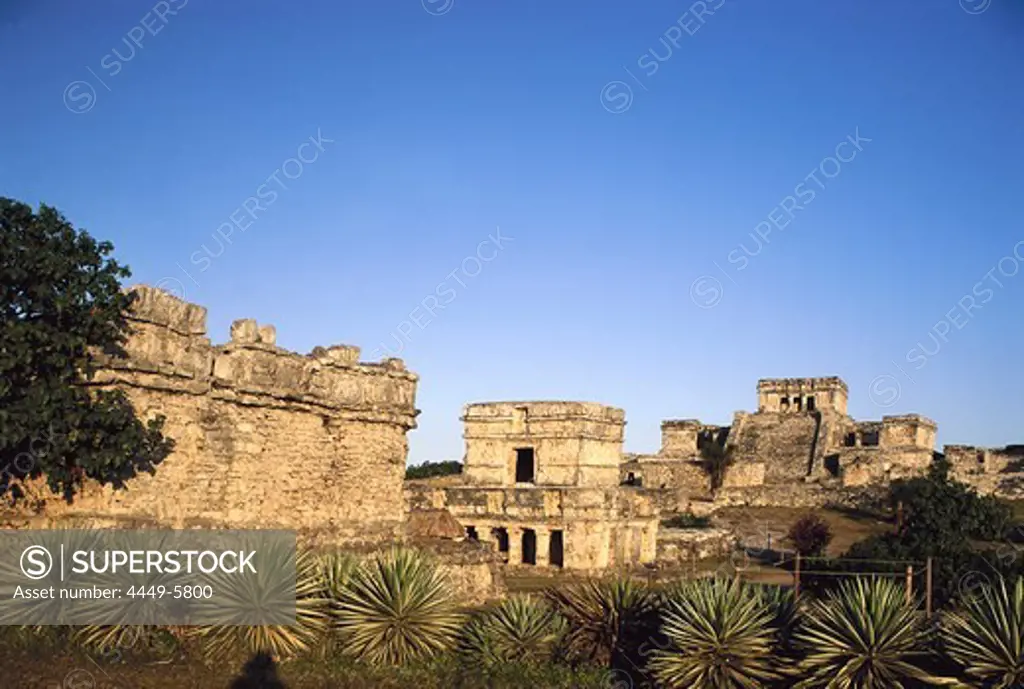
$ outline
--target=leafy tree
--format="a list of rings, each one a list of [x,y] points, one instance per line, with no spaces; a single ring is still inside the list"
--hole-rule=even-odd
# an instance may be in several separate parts
[[[405,476],[406,480],[421,479],[444,476],[461,474],[463,466],[459,461],[449,460],[448,461],[434,462],[427,461],[419,465],[408,467]]]
[[[791,527],[788,533],[789,540],[793,543],[796,550],[801,556],[810,557],[818,557],[822,555],[833,538],[833,534],[829,525],[826,521],[816,514],[808,514],[796,521]]]
[[[716,442],[705,442],[700,449],[700,466],[709,477],[711,493],[716,493],[722,486],[728,469],[734,461],[732,446],[727,448]]]
[[[95,352],[123,356],[122,346],[129,332],[125,314],[134,297],[120,290],[119,279],[130,276],[130,271],[109,257],[114,247],[74,228],[56,209],[41,205],[37,214],[29,205],[0,197],[0,494],[15,502],[26,497],[21,485],[24,480],[44,477],[50,489],[70,502],[87,478],[121,488],[142,470],[151,474],[172,449],[172,442],[161,435],[163,419],[141,422],[123,391],[98,389],[89,385],[95,372]]]
[[[994,540],[1005,537],[1012,515],[1010,508],[995,497],[978,495],[976,491],[965,484],[949,479],[949,462],[943,458],[934,461],[927,476],[893,482],[890,493],[890,500],[893,506],[902,505],[901,535],[908,540],[929,542],[939,540],[944,544],[965,539]]]
[[[979,495],[970,487],[950,479],[948,461],[941,459],[935,462],[926,476],[892,482],[888,501],[894,506],[902,504],[903,520],[896,531],[873,536],[854,544],[839,561],[816,563],[815,570],[838,573],[881,572],[899,575],[908,561],[921,562],[933,558],[933,593],[936,604],[940,606],[965,594],[968,584],[996,576],[1014,577],[1024,564],[1017,552],[990,552],[978,547],[975,542],[1000,539],[1006,535],[1011,516],[1010,508],[995,498]],[[819,592],[834,585],[836,577],[812,575],[802,580],[808,589]]]

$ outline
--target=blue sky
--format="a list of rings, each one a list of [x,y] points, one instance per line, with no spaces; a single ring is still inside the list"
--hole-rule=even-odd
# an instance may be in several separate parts
[[[1014,0],[642,2],[433,0],[250,2],[12,2],[0,10],[0,71],[9,101],[0,113],[0,194],[57,206],[77,225],[113,243],[139,283],[160,284],[208,307],[211,338],[222,343],[232,320],[249,316],[277,326],[279,344],[300,352],[337,342],[360,345],[366,359],[396,353],[419,375],[420,428],[410,435],[412,462],[462,457],[460,407],[471,400],[582,399],[625,408],[628,451],[655,451],[665,417],[728,423],[734,411],[754,409],[758,377],[840,375],[850,385],[850,413],[861,420],[917,411],[939,422],[939,442],[995,445],[1023,441],[1024,369],[1021,365],[1024,215],[1018,195],[1024,185],[1023,6]]]

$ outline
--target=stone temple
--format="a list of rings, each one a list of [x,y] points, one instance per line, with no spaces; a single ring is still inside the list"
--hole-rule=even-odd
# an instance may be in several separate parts
[[[728,426],[691,419],[663,421],[661,448],[654,454],[624,454],[625,412],[593,402],[551,401],[475,403],[464,407],[464,473],[444,482],[404,480],[410,431],[416,428],[415,394],[419,378],[395,358],[363,363],[358,346],[318,347],[304,356],[278,347],[274,328],[251,320],[235,321],[227,344],[213,345],[206,334],[206,309],[142,285],[130,318],[132,329],[124,358],[103,357],[93,385],[124,389],[142,417],[163,416],[176,448],[152,476],[138,476],[122,492],[90,483],[71,505],[38,486],[28,486],[34,500],[5,515],[8,525],[194,528],[286,528],[309,543],[366,549],[428,535],[458,541],[481,557],[445,546],[454,577],[486,579],[503,566],[590,572],[660,563],[732,547],[727,543],[698,546],[681,543],[679,531],[660,526],[664,518],[699,507],[707,512],[726,505],[806,507],[848,502],[867,489],[924,472],[935,458],[936,423],[913,413],[860,422],[847,414],[848,386],[838,377],[766,379],[757,382],[757,411],[737,411]],[[1024,494],[1024,445],[993,449],[954,444],[944,449],[955,476],[988,493],[1016,498]],[[700,457],[709,444],[732,459],[721,487],[713,493]]]

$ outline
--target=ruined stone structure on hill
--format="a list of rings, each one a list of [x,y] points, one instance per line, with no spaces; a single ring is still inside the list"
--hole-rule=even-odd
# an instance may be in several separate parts
[[[618,485],[625,418],[623,410],[592,403],[559,401],[555,402],[502,402],[467,405],[462,418],[465,429],[464,481],[459,485],[435,486],[427,482],[410,484],[410,509],[448,509],[463,526],[471,540],[491,541],[511,567],[550,567],[589,571],[653,562],[657,552],[658,508],[644,493]]]
[[[753,413],[737,411],[730,426],[709,425],[696,420],[669,420],[662,423],[662,447],[656,455],[631,455],[620,470],[622,482],[694,496],[707,496],[710,488],[708,475],[699,464],[703,445],[714,442],[725,449],[732,461],[716,499],[720,502],[787,506],[820,503],[835,498],[839,489],[884,484],[893,479],[922,473],[934,458],[936,424],[920,415],[887,416],[878,421],[856,421],[847,414],[848,388],[839,377],[816,378],[766,379],[758,382],[758,410]]]

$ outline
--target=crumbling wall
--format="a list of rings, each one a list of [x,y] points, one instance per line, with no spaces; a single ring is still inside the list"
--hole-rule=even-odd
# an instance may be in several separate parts
[[[417,378],[395,358],[379,364],[360,363],[358,347],[319,348],[306,357],[276,347],[274,329],[248,320],[234,323],[229,344],[213,347],[206,335],[206,310],[153,288],[138,287],[131,321],[133,332],[125,347],[127,359],[104,358],[94,384],[124,389],[142,417],[166,416],[165,434],[175,440],[175,451],[150,475],[139,476],[121,492],[91,484],[71,506],[50,498],[43,509],[49,518],[91,518],[98,524],[114,520],[140,520],[167,527],[208,526],[294,528],[316,540],[343,543],[402,538],[404,521],[403,483],[407,451],[406,432],[416,426],[414,400]]]
[[[1012,445],[1000,448],[993,448],[959,445],[946,445],[944,449],[945,458],[949,461],[952,476],[957,479],[970,485],[983,494],[990,494],[1009,499],[1024,499],[1024,445]]]
[[[812,448],[817,427],[817,420],[814,415],[805,413],[800,414],[776,412],[763,412],[755,414],[738,414],[738,422],[733,424],[734,431],[730,435],[730,444],[733,448],[734,464],[728,473],[738,475],[744,472],[744,465],[763,465],[763,482],[771,484],[801,481],[808,475],[811,459]],[[750,474],[756,474],[757,470],[751,469]]]

